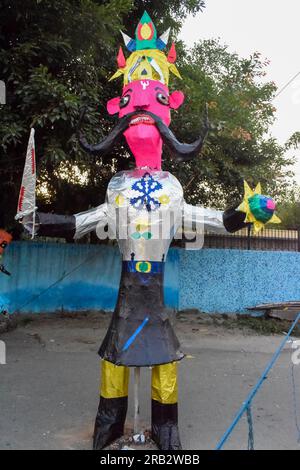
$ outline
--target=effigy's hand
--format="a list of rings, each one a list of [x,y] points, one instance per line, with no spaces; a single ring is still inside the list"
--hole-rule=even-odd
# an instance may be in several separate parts
[[[238,211],[245,212],[246,216],[244,222],[253,224],[254,232],[257,233],[268,223],[281,223],[281,220],[275,215],[276,205],[275,201],[270,197],[262,194],[260,182],[253,191],[245,180],[244,182],[244,197],[243,201],[237,209]]]
[[[37,233],[39,228],[39,223],[38,214],[35,215],[35,222],[33,213],[30,214],[26,215],[19,220],[19,221],[23,226],[26,231],[31,234],[33,233]],[[34,228],[33,226],[34,224]]]

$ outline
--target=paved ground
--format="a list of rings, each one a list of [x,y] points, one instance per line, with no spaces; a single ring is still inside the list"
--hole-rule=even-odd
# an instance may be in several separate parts
[[[108,318],[101,315],[88,317],[37,319],[0,336],[7,346],[7,364],[0,367],[0,449],[90,449],[92,429],[98,402],[99,362],[96,352],[107,326]],[[175,325],[185,351],[193,357],[185,360],[180,364],[180,426],[183,449],[212,449],[231,421],[233,416],[260,375],[282,338],[278,336],[257,336],[252,333],[226,330],[221,326],[204,325],[194,316],[184,318]],[[254,412],[255,426],[255,441],[257,449],[300,449],[297,439],[291,382],[291,348],[287,346],[267,381],[255,400]],[[143,428],[150,427],[150,370],[142,369],[141,417]],[[226,448],[231,449],[244,449],[247,445],[247,427],[244,419],[236,429]],[[300,418],[300,366],[296,366],[295,371]],[[128,428],[132,423],[132,406],[128,416]]]

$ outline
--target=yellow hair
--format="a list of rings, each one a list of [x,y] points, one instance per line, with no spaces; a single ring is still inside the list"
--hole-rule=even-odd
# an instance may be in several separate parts
[[[133,81],[145,79],[154,80],[158,80],[168,86],[169,82],[169,77],[170,71],[179,78],[182,78],[174,63],[169,63],[164,53],[157,49],[146,49],[144,50],[138,50],[133,52],[126,61],[126,65],[124,68],[118,69],[116,73],[109,79],[112,80],[122,75],[124,76],[124,86]]]

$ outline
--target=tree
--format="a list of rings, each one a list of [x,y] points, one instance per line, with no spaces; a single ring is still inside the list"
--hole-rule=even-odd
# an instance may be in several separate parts
[[[283,228],[293,230],[300,230],[300,203],[299,199],[296,201],[290,201],[283,203],[279,204],[278,210],[278,214],[282,222],[280,228]]]
[[[265,192],[277,197],[285,192],[287,177],[292,174],[287,169],[294,161],[285,155],[286,147],[279,145],[276,139],[267,136],[267,132],[274,119],[276,110],[272,103],[276,90],[276,84],[262,81],[268,61],[263,60],[260,54],[256,52],[246,59],[241,58],[236,54],[229,52],[227,47],[216,40],[200,41],[191,51],[185,51],[183,45],[179,55],[181,63],[179,67],[184,78],[182,85],[188,101],[174,121],[175,133],[183,139],[188,136],[191,141],[196,137],[201,127],[200,117],[207,101],[209,108],[209,117],[213,128],[209,135],[204,151],[199,158],[180,169],[180,179],[188,191],[188,199],[193,203],[211,204],[217,207],[223,207],[241,199],[243,192],[243,178],[253,186],[260,180]],[[175,166],[171,164],[170,168],[176,172]]]
[[[88,107],[86,131],[89,141],[96,141],[111,128],[112,122],[107,115],[105,105],[109,98],[119,93],[120,84],[107,82],[116,67],[115,57],[120,38],[119,28],[128,29],[133,34],[133,25],[137,24],[143,10],[151,5],[150,12],[155,17],[165,18],[166,23],[178,27],[187,14],[199,11],[204,5],[203,0],[168,1],[164,2],[156,1],[109,0],[105,1],[87,0],[25,0],[21,2],[2,0],[0,14],[0,51],[1,79],[5,81],[7,89],[7,104],[1,107],[0,126],[1,155],[0,164],[1,207],[0,226],[12,228],[30,127],[34,126],[36,130],[36,151],[38,158],[39,188],[39,208],[48,210],[52,208],[59,212],[72,212],[86,209],[90,205],[98,204],[103,200],[107,183],[111,176],[118,168],[118,162],[111,157],[112,164],[103,165],[100,159],[94,159],[84,154],[79,147],[75,135],[80,109],[83,105]],[[115,153],[125,152],[122,148]]]
[[[168,1],[152,0],[137,1],[129,0],[24,0],[20,2],[3,0],[1,4],[0,57],[2,78],[7,84],[7,104],[1,107],[0,124],[1,154],[0,167],[1,206],[0,225],[10,229],[17,226],[13,223],[30,126],[36,127],[36,151],[38,159],[39,189],[39,210],[54,210],[59,213],[73,213],[101,203],[104,199],[107,183],[115,172],[130,165],[127,152],[121,144],[105,163],[100,158],[87,156],[78,146],[76,132],[80,109],[84,104],[88,109],[84,129],[89,142],[96,142],[109,132],[115,121],[106,114],[107,99],[120,94],[121,81],[107,82],[116,68],[116,54],[121,40],[119,29],[124,29],[131,37],[145,7],[162,33],[171,24],[174,38],[187,14],[203,10],[204,2],[200,0]],[[222,207],[227,203],[240,198],[242,191],[242,179],[247,178],[250,184],[262,180],[266,189],[274,194],[282,194],[287,173],[286,166],[290,163],[275,139],[263,137],[274,117],[275,110],[271,102],[276,88],[272,83],[261,84],[266,64],[257,53],[247,59],[241,59],[217,41],[202,41],[189,52],[183,43],[178,44],[179,67],[185,80],[175,82],[171,85],[185,91],[188,101],[173,118],[172,126],[180,139],[191,141],[196,137],[201,126],[200,117],[207,101],[213,128],[202,156],[191,163],[179,166],[174,164],[168,154],[164,154],[165,164],[182,182],[189,201]]]
[[[285,197],[278,201],[277,208],[277,213],[281,221],[280,228],[285,229],[296,230],[300,230],[300,187],[295,184],[288,188],[287,193]],[[277,226],[273,228],[278,228]]]

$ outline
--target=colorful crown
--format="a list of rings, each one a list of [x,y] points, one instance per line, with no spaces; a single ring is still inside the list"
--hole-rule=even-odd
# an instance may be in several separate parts
[[[121,31],[126,48],[132,53],[126,61],[122,48],[120,47],[117,59],[119,70],[109,79],[112,80],[124,74],[124,85],[136,80],[147,79],[158,80],[168,86],[169,80],[169,75],[170,71],[179,78],[181,77],[175,65],[176,57],[176,52],[174,43],[173,43],[167,56],[161,51],[166,48],[170,32],[170,28],[158,38],[155,26],[147,12],[145,11],[135,31],[135,39],[133,39]]]

